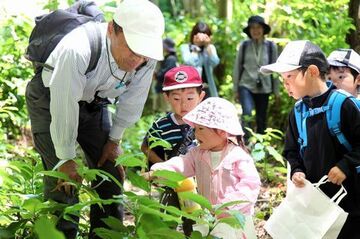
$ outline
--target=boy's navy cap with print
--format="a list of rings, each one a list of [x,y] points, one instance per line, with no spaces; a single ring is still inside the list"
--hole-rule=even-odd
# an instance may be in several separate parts
[[[360,73],[360,55],[353,50],[351,49],[338,49],[330,53],[329,57],[327,59],[329,63],[330,66],[344,67],[348,67],[354,70],[359,73]]]
[[[202,80],[198,72],[195,67],[189,66],[180,66],[171,69],[167,71],[164,77],[163,88],[161,90],[166,91],[184,88],[197,87],[202,86]]]
[[[287,72],[303,67],[307,67],[311,65],[316,65],[319,69],[320,73],[321,72],[327,73],[329,66],[327,60],[321,48],[311,42],[307,40],[299,40],[295,41],[292,41],[287,44],[280,55],[275,63],[263,66],[260,68],[260,72],[265,74],[269,74],[275,72],[280,73]]]

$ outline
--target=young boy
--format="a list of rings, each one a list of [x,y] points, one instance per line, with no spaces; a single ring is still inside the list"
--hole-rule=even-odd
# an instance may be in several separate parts
[[[329,72],[327,76],[329,80],[331,80],[338,89],[343,89],[351,94],[355,97],[359,97],[360,83],[360,55],[351,49],[337,49],[331,53],[327,59],[329,63],[330,67]]]
[[[196,68],[189,66],[181,66],[170,69],[165,75],[162,89],[165,100],[170,104],[172,111],[165,116],[155,121],[145,136],[141,149],[144,154],[147,155],[149,163],[149,168],[155,163],[165,161],[170,158],[181,154],[185,154],[190,147],[194,145],[193,142],[195,138],[193,129],[182,120],[183,116],[195,108],[201,101],[204,97],[205,93],[202,89],[202,80]],[[171,188],[165,188],[165,191],[161,197],[160,202],[166,205],[173,206],[180,208],[177,195]],[[166,141],[171,144],[172,148],[168,149],[158,145],[150,150],[149,139],[151,137],[155,137]],[[192,230],[192,223],[184,221],[183,229],[186,235],[190,234]]]
[[[316,108],[320,111],[309,117],[301,123],[307,134],[307,143],[306,148],[300,138],[295,116],[295,107],[289,114],[289,125],[286,134],[284,155],[291,165],[291,172],[292,182],[298,187],[304,186],[304,178],[313,183],[318,182],[323,175],[328,175],[330,183],[325,184],[322,190],[331,198],[339,188],[338,184],[343,184],[349,194],[341,201],[340,205],[349,215],[345,224],[340,233],[338,238],[360,238],[360,233],[358,229],[360,225],[360,196],[359,192],[360,186],[359,175],[356,169],[360,164],[360,113],[351,99],[346,99],[341,107],[340,129],[353,148],[349,151],[338,141],[336,136],[331,135],[328,126],[325,112],[321,112],[321,107],[327,104],[330,95],[334,93],[335,86],[327,87],[325,76],[328,70],[328,64],[325,56],[320,48],[309,41],[291,41],[285,48],[275,63],[261,67],[261,72],[265,73],[276,72],[280,73],[285,87],[291,97],[302,100],[303,104],[310,109]]]

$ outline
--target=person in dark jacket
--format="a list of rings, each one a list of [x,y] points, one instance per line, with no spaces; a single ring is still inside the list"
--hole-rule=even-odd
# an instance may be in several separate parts
[[[158,70],[155,75],[155,81],[156,79],[155,88],[155,95],[153,103],[153,110],[160,111],[160,112],[165,111],[167,111],[167,105],[166,105],[164,100],[163,99],[163,93],[162,89],[164,80],[165,73],[169,70],[177,66],[177,60],[178,62],[175,46],[176,45],[173,39],[172,39],[168,37],[164,39],[163,40],[163,46],[164,60],[160,62],[160,65]]]
[[[303,187],[305,178],[313,183],[318,182],[326,174],[330,183],[325,184],[322,191],[331,198],[338,191],[341,184],[347,189],[347,195],[339,204],[349,215],[338,237],[342,239],[360,238],[360,233],[358,229],[360,225],[360,178],[357,169],[360,165],[360,112],[352,100],[346,99],[341,106],[340,129],[353,148],[349,151],[338,141],[336,136],[332,136],[329,131],[325,111],[308,117],[305,122],[307,137],[307,145],[300,154],[300,146],[299,135],[294,110],[289,113],[289,125],[286,133],[284,155],[291,166],[291,179],[296,187]],[[329,97],[336,88],[324,80],[329,67],[325,56],[321,49],[309,41],[293,41],[287,45],[275,63],[261,67],[263,73],[277,72],[281,74],[285,88],[290,96],[296,99],[302,99],[303,103],[310,109],[320,109],[328,103]]]

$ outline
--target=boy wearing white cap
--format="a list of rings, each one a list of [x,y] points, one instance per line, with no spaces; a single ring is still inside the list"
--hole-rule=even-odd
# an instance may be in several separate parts
[[[332,52],[331,52],[327,59],[329,63],[330,67],[329,72],[327,76],[329,80],[331,80],[338,89],[343,89],[351,94],[355,97],[359,97],[360,83],[360,55],[351,49],[338,49]]]
[[[89,167],[104,170],[120,181],[124,180],[124,173],[122,167],[115,167],[114,161],[120,153],[119,144],[125,129],[133,124],[140,118],[149,90],[156,61],[163,58],[162,36],[164,31],[164,19],[160,9],[148,0],[124,0],[119,3],[112,20],[107,24],[93,24],[100,36],[97,43],[101,48],[96,67],[92,71],[86,72],[91,60],[92,50],[84,27],[78,27],[63,37],[45,62],[52,69],[44,68],[37,72],[33,80],[27,85],[26,98],[36,150],[41,154],[45,170],[52,170],[56,165],[60,165],[57,170],[66,174],[70,179],[81,182],[74,159],[76,155],[76,141],[85,153]],[[44,194],[45,198],[72,205],[78,202],[78,196],[72,184],[50,177],[45,177],[44,181],[45,185]],[[114,203],[107,205],[92,205],[90,215],[90,238],[96,238],[93,229],[101,227],[107,227],[101,219],[111,216],[122,220],[123,212],[121,204]],[[100,185],[95,179],[96,190],[101,199],[110,199],[117,195],[121,194],[121,188],[111,181],[102,181]],[[56,227],[63,232],[67,238],[76,238],[78,224],[60,218]],[[112,125],[109,119],[106,104],[114,102],[116,98],[116,111]],[[74,217],[74,222],[79,219]]]
[[[158,163],[152,166],[150,170],[169,170],[182,173],[186,177],[196,177],[198,192],[209,200],[212,205],[216,205],[238,200],[242,200],[245,202],[228,207],[229,209],[241,211],[248,219],[245,228],[245,235],[243,235],[237,230],[229,226],[224,225],[220,226],[219,231],[215,230],[212,235],[221,238],[256,238],[254,229],[251,218],[254,213],[254,206],[258,196],[260,187],[260,178],[254,164],[254,161],[245,148],[242,137],[244,134],[237,113],[236,107],[230,102],[224,99],[216,97],[210,97],[202,102],[194,109],[184,116],[183,120],[195,129],[195,136],[199,145],[191,149],[184,155],[180,155],[162,163]]]
[[[349,215],[338,237],[343,239],[360,238],[360,233],[358,229],[360,225],[360,183],[359,179],[360,153],[360,113],[350,94],[336,90],[335,86],[326,83],[325,76],[328,71],[328,62],[322,50],[310,41],[304,40],[289,42],[275,63],[261,67],[263,73],[277,72],[281,74],[284,85],[289,95],[298,100],[294,108],[289,114],[289,125],[286,133],[284,155],[291,165],[291,174],[292,182],[298,187],[303,187],[305,178],[313,183],[318,182],[326,174],[331,183],[326,184],[321,190],[331,198],[338,191],[340,183],[347,189],[347,195],[339,204]],[[343,97],[343,101],[340,105],[333,96]],[[337,117],[338,121],[336,125],[332,123]]]

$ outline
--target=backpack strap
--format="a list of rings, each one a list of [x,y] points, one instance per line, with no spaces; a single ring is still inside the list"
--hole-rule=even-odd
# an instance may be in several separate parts
[[[245,40],[240,47],[241,47],[241,58],[239,66],[240,68],[239,76],[239,80],[240,82],[244,69],[244,63],[245,53],[246,49],[250,42],[250,40]]]
[[[328,103],[328,104],[331,108],[332,109],[328,111],[326,115],[328,127],[332,136],[336,136],[336,137],[341,145],[342,144],[347,150],[347,151],[351,151],[352,147],[341,131],[341,125],[340,121],[341,113],[341,108],[344,101],[348,98],[352,99],[352,97],[355,101],[355,99],[352,95],[347,92],[343,90],[336,90],[331,93]],[[354,104],[357,105],[357,103]]]
[[[294,112],[296,124],[299,136],[297,141],[300,147],[300,154],[302,158],[303,156],[303,155],[305,148],[307,145],[307,139],[306,122],[306,118],[303,117],[303,112],[306,112],[307,108],[307,106],[302,102],[304,101],[301,100],[297,101],[294,108]]]
[[[309,109],[303,102],[302,100],[299,100],[295,105],[294,113],[299,136],[298,138],[298,142],[300,147],[300,154],[302,158],[308,142],[307,137],[307,127],[306,122],[307,124],[307,118],[325,112],[329,112],[330,107],[328,106],[330,105],[324,105],[320,107],[314,108]]]
[[[95,69],[98,63],[99,59],[101,55],[102,41],[101,36],[101,32],[99,28],[97,23],[93,22],[92,23],[83,25],[85,29],[89,42],[91,51],[91,55],[88,67],[85,73],[86,74]]]
[[[271,64],[272,62],[272,60],[274,44],[272,41],[266,40],[265,42],[267,47],[268,59],[268,64]]]

